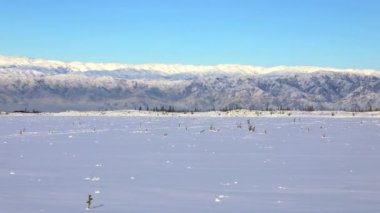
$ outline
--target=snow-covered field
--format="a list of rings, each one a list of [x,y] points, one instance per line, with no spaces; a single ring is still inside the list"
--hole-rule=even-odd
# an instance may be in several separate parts
[[[0,116],[0,212],[8,213],[45,212],[52,213],[85,212],[85,201],[90,193],[94,198],[92,212],[123,213],[179,213],[214,213],[325,212],[378,212],[380,208],[380,118],[368,116],[306,116],[266,116],[262,117],[216,116],[140,116],[61,116]],[[255,127],[255,132],[249,132],[247,126],[248,118]]]

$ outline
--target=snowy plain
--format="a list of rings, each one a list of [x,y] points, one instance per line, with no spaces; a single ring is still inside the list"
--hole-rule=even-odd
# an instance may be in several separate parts
[[[0,115],[0,211],[5,213],[44,212],[52,213],[85,212],[85,202],[89,193],[94,197],[91,212],[195,213],[269,212],[378,212],[380,208],[380,117],[367,114],[353,116],[349,113],[333,116],[329,113],[316,115],[295,113],[281,116],[256,116],[252,114],[234,114],[230,116],[221,116],[210,114],[199,114],[183,116],[159,116],[149,113],[136,116],[136,111],[127,116],[100,116],[92,114],[68,113],[25,116],[13,115]],[[247,119],[255,126],[255,132],[248,132]]]

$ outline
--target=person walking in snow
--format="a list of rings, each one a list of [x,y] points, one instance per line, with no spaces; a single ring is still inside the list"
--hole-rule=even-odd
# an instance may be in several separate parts
[[[88,201],[86,202],[87,204],[87,208],[90,209],[91,205],[91,203],[93,199],[91,195],[88,196]]]

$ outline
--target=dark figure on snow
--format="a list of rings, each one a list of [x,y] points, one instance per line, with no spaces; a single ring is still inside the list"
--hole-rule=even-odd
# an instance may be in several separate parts
[[[88,200],[87,203],[86,201],[87,205],[88,210],[91,206],[91,203],[93,199],[91,195],[88,196]]]

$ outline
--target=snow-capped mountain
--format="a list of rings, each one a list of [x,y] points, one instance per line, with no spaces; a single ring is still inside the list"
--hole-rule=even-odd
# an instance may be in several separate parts
[[[380,71],[372,70],[344,69],[304,66],[288,66],[264,67],[245,65],[226,65],[206,66],[153,64],[133,65],[102,63],[67,62],[17,57],[0,56],[0,109],[9,111],[26,108],[44,111],[117,109],[144,107],[159,107],[172,105],[177,109],[192,110],[196,108],[201,110],[231,108],[236,107],[260,109],[270,108],[275,109],[279,108],[302,109],[308,108],[323,109],[345,109],[352,110],[380,108]]]

